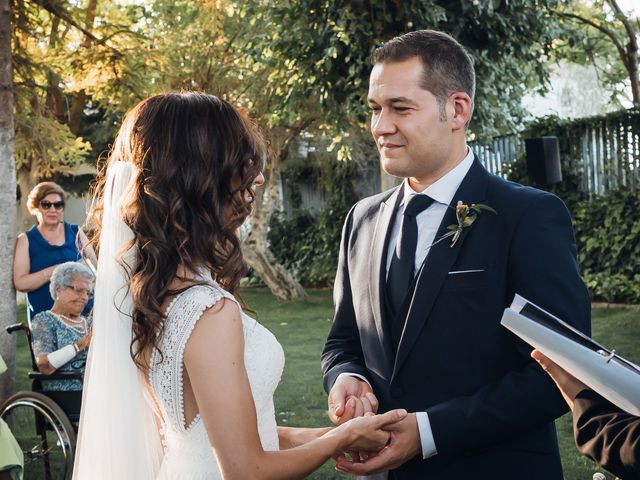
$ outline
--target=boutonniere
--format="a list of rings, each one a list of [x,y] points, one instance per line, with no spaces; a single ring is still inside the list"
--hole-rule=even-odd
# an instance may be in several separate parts
[[[473,204],[469,205],[465,204],[461,201],[458,201],[456,207],[455,207],[457,223],[452,224],[447,227],[448,232],[438,239],[439,242],[447,238],[452,237],[450,248],[454,246],[458,240],[464,229],[471,227],[477,219],[480,214],[485,210],[497,214],[496,210],[485,204]]]

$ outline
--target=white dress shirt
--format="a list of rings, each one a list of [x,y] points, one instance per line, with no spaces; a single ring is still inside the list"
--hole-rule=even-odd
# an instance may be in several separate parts
[[[435,201],[426,209],[415,217],[418,229],[418,235],[415,259],[415,272],[418,272],[427,255],[430,248],[436,239],[435,237],[446,211],[461,183],[471,167],[474,159],[473,151],[467,147],[467,154],[463,160],[449,172],[421,192],[415,192],[409,184],[408,180],[404,180],[403,185],[404,195],[395,217],[389,240],[387,255],[386,270],[387,275],[393,256],[393,250],[396,246],[405,206],[413,195],[426,194]],[[423,458],[428,458],[437,454],[437,450],[432,432],[428,415],[424,410],[416,414],[421,443]],[[351,375],[367,381],[363,376],[351,373],[342,373],[338,378],[343,375]]]
[[[423,194],[427,195],[434,200],[432,205],[416,216],[416,221],[418,229],[418,235],[415,259],[415,272],[418,272],[427,255],[431,245],[436,240],[435,236],[446,211],[461,183],[473,163],[474,155],[472,150],[468,148],[468,152],[465,158],[453,169],[424,190],[418,193],[413,190],[406,179],[403,183],[404,195],[397,211],[389,239],[386,267],[387,275],[393,256],[393,249],[398,247],[397,242],[405,207],[412,196]]]

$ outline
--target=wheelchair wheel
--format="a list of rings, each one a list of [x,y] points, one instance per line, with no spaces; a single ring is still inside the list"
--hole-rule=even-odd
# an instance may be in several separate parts
[[[76,439],[76,433],[69,419],[58,405],[45,395],[35,392],[24,391],[13,395],[0,406],[0,416],[10,427],[24,454],[24,479],[64,480],[71,477]]]

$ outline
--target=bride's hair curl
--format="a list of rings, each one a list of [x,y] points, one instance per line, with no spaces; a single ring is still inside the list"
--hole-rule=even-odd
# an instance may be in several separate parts
[[[134,240],[123,251],[135,247],[137,261],[125,266],[132,302],[132,335],[131,354],[136,364],[145,372],[148,368],[146,359],[152,348],[158,349],[159,339],[163,332],[164,313],[162,306],[166,297],[178,293],[169,286],[182,270],[197,272],[204,268],[224,288],[233,293],[246,271],[236,231],[250,213],[253,197],[252,184],[262,170],[266,153],[263,140],[256,127],[229,103],[215,96],[193,92],[157,94],[141,102],[126,115],[106,164],[94,186],[91,220],[94,226],[93,244],[97,249],[101,230],[102,197],[108,165],[117,161],[131,162],[134,168],[131,191],[123,206],[124,221],[133,232]]]

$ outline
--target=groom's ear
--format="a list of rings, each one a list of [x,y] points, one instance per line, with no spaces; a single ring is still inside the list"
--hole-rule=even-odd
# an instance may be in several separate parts
[[[464,92],[454,92],[448,97],[446,106],[447,116],[450,119],[452,131],[465,130],[470,121],[473,106],[472,105],[472,101],[469,95]]]

